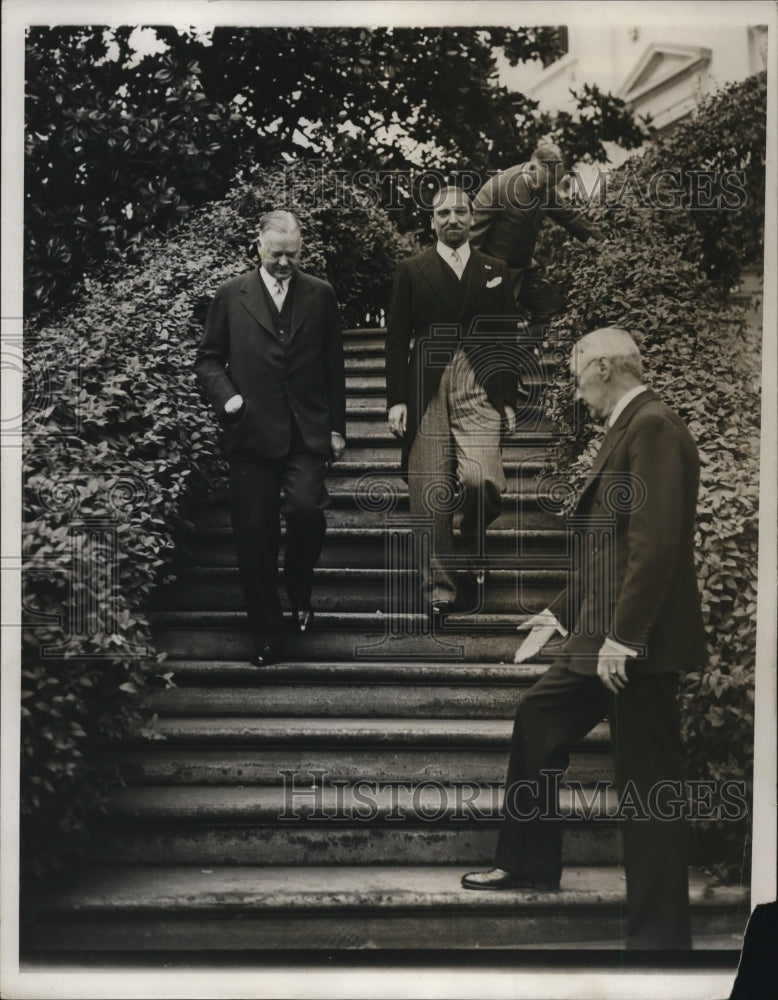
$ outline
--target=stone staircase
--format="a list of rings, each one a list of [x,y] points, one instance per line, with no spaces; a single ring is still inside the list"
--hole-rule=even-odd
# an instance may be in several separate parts
[[[359,330],[346,333],[349,423],[347,456],[332,470],[328,536],[316,578],[317,630],[289,638],[285,662],[259,671],[248,666],[251,641],[245,623],[225,500],[198,512],[194,533],[181,541],[176,582],[160,594],[154,632],[157,648],[168,653],[148,693],[156,738],[139,739],[121,754],[126,786],[116,790],[96,836],[89,867],[48,896],[24,927],[23,946],[29,954],[263,952],[291,949],[338,949],[620,948],[624,931],[625,889],[616,824],[587,818],[584,802],[563,784],[559,811],[566,817],[565,868],[560,892],[476,893],[459,888],[461,872],[491,863],[513,716],[520,695],[545,669],[541,664],[513,665],[517,621],[543,605],[565,583],[566,534],[536,476],[551,437],[541,415],[546,359],[539,359],[528,406],[504,452],[509,485],[504,512],[489,531],[487,546],[492,573],[485,593],[474,585],[438,635],[412,607],[414,576],[403,564],[410,536],[406,490],[398,471],[399,452],[386,427],[383,370],[383,330]],[[697,873],[691,878],[695,949],[739,949],[748,912],[748,897],[737,887],[715,887]],[[588,789],[611,775],[608,725],[604,720],[578,747],[566,778]]]

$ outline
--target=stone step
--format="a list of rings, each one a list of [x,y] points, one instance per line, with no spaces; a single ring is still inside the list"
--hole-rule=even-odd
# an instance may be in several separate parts
[[[464,718],[513,718],[522,693],[522,687],[515,684],[500,686],[493,682],[489,685],[443,684],[340,683],[332,679],[323,685],[312,682],[266,684],[249,687],[242,686],[202,687],[187,686],[148,692],[145,701],[150,710],[163,716],[237,717],[252,716],[341,717]]]
[[[347,499],[357,490],[361,496],[369,489],[376,490],[386,489],[401,498],[408,496],[408,485],[400,463],[399,449],[395,446],[391,449],[387,449],[385,458],[370,460],[349,455],[332,466],[327,472],[328,490],[335,504],[342,495]],[[525,455],[516,456],[511,445],[509,457],[502,463],[508,487],[502,497],[504,506],[515,506],[520,499],[540,495],[552,502],[557,479],[543,478],[542,472],[546,464],[543,453],[533,448]],[[226,485],[208,505],[199,506],[196,513],[199,518],[228,509],[229,495]],[[551,503],[552,508],[556,511],[560,505]]]
[[[364,394],[368,394],[379,395],[385,399],[386,393],[386,382],[384,374],[350,374],[346,372],[346,388],[347,400],[351,395]]]
[[[375,784],[359,780],[329,785],[311,782],[311,777],[300,776],[299,780],[273,786],[151,786],[118,788],[111,793],[105,807],[105,816],[118,823],[134,823],[169,821],[197,825],[204,823],[271,825],[290,831],[307,827],[323,829],[340,824],[351,827],[396,825],[397,829],[417,827],[432,830],[438,826],[491,824],[494,829],[498,823],[504,791],[497,783],[487,787],[469,783],[454,785],[430,781],[393,783],[384,781]],[[614,789],[581,788],[573,790],[561,784],[556,801],[549,799],[553,815],[572,827],[585,823],[600,827],[613,825],[618,808],[618,795]],[[549,795],[554,793],[554,784],[549,780]]]
[[[153,685],[166,673],[171,672],[174,684],[202,686],[244,685],[249,687],[314,682],[320,684],[331,682],[338,684],[430,684],[484,686],[493,684],[522,688],[533,683],[547,671],[544,663],[444,662],[363,660],[326,662],[288,659],[259,670],[243,663],[224,660],[164,660],[147,673],[148,682]]]
[[[347,397],[346,409],[347,421],[353,422],[354,428],[365,424],[382,424],[387,427],[387,407],[376,402],[376,397],[362,397]],[[545,400],[539,392],[536,398],[529,398],[514,407],[516,418],[516,429],[510,436],[520,437],[524,431],[533,432],[541,428],[549,431],[550,425],[542,419],[546,412]],[[353,423],[346,423],[348,428]]]
[[[538,382],[547,383],[558,365],[555,361],[555,357],[546,351],[539,353],[535,344],[518,343],[517,362],[522,372],[522,379],[526,384],[530,379]],[[383,339],[368,338],[367,337],[348,339],[344,342],[344,352],[346,371],[353,372],[366,362],[371,362],[385,372],[385,344]],[[480,357],[482,362],[485,355],[482,351]]]
[[[322,613],[317,616],[317,630],[309,634],[289,633],[286,638],[285,659],[294,660],[314,658],[319,661],[373,660],[421,662],[426,661],[461,662],[472,661],[497,663],[512,662],[519,640],[516,634],[516,626],[531,614],[509,615],[450,615],[441,630],[431,633],[425,616],[348,613]],[[173,659],[227,660],[248,662],[253,652],[253,642],[244,614],[233,612],[162,612],[154,615],[153,640],[155,649]]]
[[[369,418],[386,420],[388,410],[384,388],[377,379],[366,382],[362,388],[358,377],[347,381],[346,409],[347,415],[356,419]],[[537,377],[535,381],[527,377],[524,384],[529,394],[518,410],[520,417],[543,408],[545,404],[545,393],[543,385]],[[524,422],[519,419],[519,427]]]
[[[212,748],[292,748],[296,752],[301,747],[334,750],[385,750],[390,753],[410,749],[432,749],[461,752],[501,749],[507,757],[512,729],[511,719],[365,718],[347,718],[247,717],[231,717],[157,718],[134,738],[137,745],[167,750],[181,747]],[[595,726],[580,745],[592,751],[606,752],[610,745],[610,731],[606,722]]]
[[[408,510],[408,485],[398,463],[390,459],[382,463],[371,464],[359,461],[341,461],[327,473],[327,486],[332,506],[336,508],[352,506],[366,513],[400,510]],[[557,516],[556,525],[560,531],[563,524],[557,513],[562,509],[552,481],[538,476],[543,461],[533,458],[506,465],[505,472],[507,487],[502,496],[503,513],[512,513],[518,522],[522,509],[540,507]],[[210,505],[198,507],[195,513],[195,523],[198,529],[207,531],[218,525],[229,525],[229,496],[225,489]]]
[[[428,746],[403,742],[403,732],[394,731],[394,739],[372,746],[367,742],[377,734],[363,723],[364,743],[355,742],[347,726],[331,727],[330,733],[323,731],[322,720],[318,720],[315,727],[296,743],[290,737],[280,749],[274,742],[231,746],[222,745],[219,741],[235,735],[236,727],[224,725],[220,734],[213,725],[200,746],[183,746],[164,739],[148,746],[123,749],[118,757],[124,779],[130,785],[273,785],[282,781],[284,772],[300,775],[321,774],[324,780],[406,781],[434,781],[450,783],[454,775],[459,782],[489,783],[505,780],[510,732],[508,727],[502,744],[494,746],[494,738],[487,733],[482,747],[471,741],[465,748]],[[607,725],[602,724],[574,751],[566,778],[589,784],[613,777]],[[268,732],[255,725],[254,730],[268,736]],[[183,737],[179,726],[174,733],[178,739]]]
[[[505,437],[505,448],[509,449],[515,443],[519,445],[539,444],[547,446],[553,433],[553,428],[550,422],[544,415],[545,411],[540,407],[522,408],[517,417],[517,429],[515,433]],[[352,416],[346,423],[347,449],[353,444],[370,443],[388,445],[397,449],[397,439],[391,434],[386,417],[378,418]]]
[[[387,409],[385,394],[378,395],[374,393],[359,395],[347,391],[346,404],[346,412],[348,417],[369,417],[373,419],[386,419]]]
[[[388,528],[405,553],[403,560],[409,559],[411,529],[392,521],[380,526],[356,527],[334,526],[326,534],[319,564],[321,568],[334,567],[356,568],[354,563],[363,568],[386,568]],[[515,570],[520,565],[530,566],[539,562],[548,567],[553,567],[552,557],[543,560],[537,545],[532,545],[533,538],[514,528],[489,527],[485,537],[485,561],[493,569]],[[237,566],[237,557],[230,531],[225,527],[223,532],[208,535],[202,534],[180,539],[179,564],[207,566]],[[523,517],[523,526],[528,529],[547,525],[549,520],[557,524],[551,515],[540,512],[537,518]],[[450,564],[465,570],[467,563],[466,555],[457,548]],[[560,568],[566,568],[567,563],[561,552],[557,557]]]
[[[318,567],[314,575],[314,601],[317,612],[398,612],[418,610],[417,576],[413,571],[374,569],[347,570]],[[510,614],[521,608],[536,608],[545,605],[563,589],[567,578],[563,571],[542,569],[524,571],[494,570],[485,590],[460,573],[457,607],[465,611]],[[161,589],[155,597],[156,610],[191,611],[202,609],[210,611],[244,611],[243,595],[236,566],[207,566],[181,569],[177,580]],[[281,602],[285,610],[291,610],[284,592]],[[537,561],[544,557],[535,549]]]
[[[365,327],[347,328],[342,330],[342,336],[345,343],[350,339],[359,339],[364,337],[371,338],[377,338],[384,339],[386,334],[386,326],[374,326],[370,327]]]
[[[363,359],[364,363],[368,363],[372,366],[366,371],[363,364],[358,370],[350,370],[354,359],[347,356],[346,365],[346,386],[347,398],[361,394],[368,395],[379,395],[385,400],[386,389],[385,368],[373,359]],[[551,370],[551,366],[547,364],[546,370],[540,372],[533,370],[528,371],[523,374],[524,385],[529,391],[531,399],[538,400],[544,398],[544,388],[547,384]]]
[[[349,439],[343,457],[327,471],[328,481],[344,469],[349,474],[356,463],[365,474],[375,473],[385,469],[394,469],[399,475],[401,450],[397,440],[387,435],[381,438],[358,437]],[[522,432],[521,436],[514,436],[502,441],[503,466],[507,479],[518,474],[511,472],[511,465],[541,459],[556,445],[557,440],[552,434]]]
[[[463,782],[456,786],[430,781],[415,783],[368,782],[364,779],[311,789],[311,778],[303,776],[274,787],[197,786],[133,787],[117,790],[109,799],[92,860],[166,864],[314,864],[325,858],[329,864],[480,864],[493,853],[503,792],[497,784],[485,787]],[[581,787],[574,791],[561,787],[555,811],[565,825],[568,864],[615,864],[619,860],[615,793]]]
[[[329,865],[442,864],[467,866],[462,870],[486,865],[493,854],[498,829],[494,823],[465,826],[458,824],[428,826],[351,826],[333,822],[328,825],[284,827],[256,822],[200,822],[196,825],[148,819],[137,829],[123,819],[115,823],[104,821],[94,837],[90,850],[91,861],[99,863],[227,865],[231,864],[296,865],[321,864],[325,859]],[[619,857],[618,832],[614,824],[585,825],[570,824],[563,845],[563,861],[571,865],[607,865],[616,863]]]
[[[391,527],[394,522],[408,523],[409,506],[407,486],[399,476],[368,478],[364,476],[355,484],[334,478],[328,484],[331,504],[327,514],[328,529],[349,528]],[[527,533],[532,532],[541,545],[545,546],[564,543],[566,535],[564,518],[552,512],[552,500],[532,489],[527,489],[520,492],[508,492],[503,495],[503,510],[489,526],[490,531],[515,529]],[[195,530],[201,534],[229,534],[231,530],[229,506],[221,502],[218,506],[197,512],[194,523]],[[525,523],[530,512],[548,513],[548,527],[544,530]],[[458,530],[461,517],[454,512],[454,525]]]
[[[359,347],[356,343],[344,345],[345,365],[347,375],[385,375],[385,356],[383,346],[376,343],[371,344],[366,341]],[[553,353],[544,350],[539,356],[532,347],[521,345],[520,350],[520,362],[528,376],[546,383],[559,364],[559,360]]]
[[[86,952],[262,950],[421,949],[529,948],[582,941],[602,947],[623,947],[625,888],[623,871],[615,867],[569,867],[564,871],[559,892],[514,889],[504,892],[474,892],[460,888],[462,866],[209,866],[107,865],[86,867],[23,914],[20,931],[22,952],[61,950]],[[749,911],[747,893],[739,887],[715,886],[709,877],[692,872],[690,892],[695,948],[705,949],[707,938],[719,944],[723,934],[741,942]]]

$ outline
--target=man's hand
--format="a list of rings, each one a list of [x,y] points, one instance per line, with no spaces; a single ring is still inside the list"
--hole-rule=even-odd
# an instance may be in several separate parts
[[[403,437],[406,431],[407,421],[407,406],[404,402],[393,405],[389,410],[388,415],[388,421],[391,432],[395,437]]]
[[[514,663],[521,663],[535,657],[538,653],[558,630],[556,620],[549,617],[548,613],[542,612],[533,616],[518,628],[529,628],[530,632],[516,651],[514,658]]]
[[[506,404],[504,408],[505,413],[506,429],[508,433],[513,433],[516,428],[516,412],[514,408]]]
[[[331,431],[331,449],[332,461],[338,461],[344,452],[346,445],[346,440],[339,432]]]
[[[244,403],[243,397],[239,394],[235,394],[227,400],[224,406],[224,414],[231,415],[236,413],[240,410]]]
[[[626,654],[615,654],[604,646],[599,650],[597,672],[599,677],[602,682],[612,693],[617,694],[624,688],[628,681],[626,670],[626,662],[628,658]]]

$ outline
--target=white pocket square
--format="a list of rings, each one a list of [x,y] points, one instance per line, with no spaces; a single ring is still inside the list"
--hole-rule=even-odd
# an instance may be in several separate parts
[[[492,288],[496,287],[500,285],[502,281],[502,276],[498,276],[486,282],[486,288]]]

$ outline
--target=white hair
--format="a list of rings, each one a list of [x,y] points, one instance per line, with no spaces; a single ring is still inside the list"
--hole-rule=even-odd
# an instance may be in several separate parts
[[[259,232],[260,238],[265,231],[270,230],[286,234],[293,235],[301,233],[300,225],[296,217],[292,212],[278,209],[268,212],[261,217],[259,225]]]
[[[638,345],[628,331],[617,327],[598,328],[582,337],[575,343],[575,350],[578,355],[583,355],[608,358],[616,370],[626,373],[639,380],[643,378],[642,359]]]

